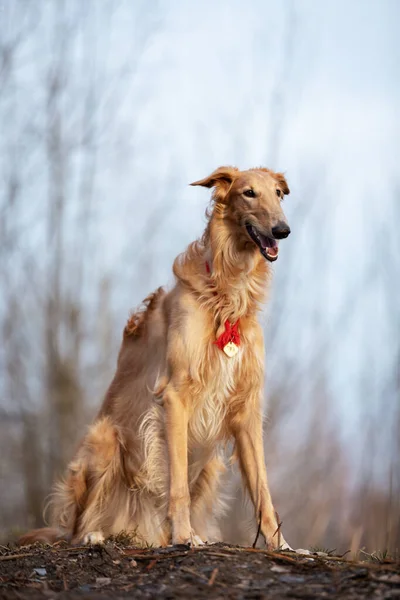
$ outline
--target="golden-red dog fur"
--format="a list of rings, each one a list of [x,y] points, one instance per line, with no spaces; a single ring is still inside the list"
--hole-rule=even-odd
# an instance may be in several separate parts
[[[233,440],[244,481],[254,505],[256,517],[261,516],[261,532],[270,547],[278,546],[277,522],[268,487],[263,451],[261,398],[263,394],[264,362],[263,335],[256,317],[266,292],[270,269],[269,264],[247,232],[245,224],[249,221],[268,237],[277,222],[285,221],[280,201],[289,191],[284,176],[264,168],[243,171],[222,166],[208,177],[193,184],[214,188],[209,220],[203,238],[191,244],[174,262],[175,285],[169,293],[160,288],[145,300],[143,308],[131,317],[125,328],[116,372],[99,413],[68,467],[65,479],[56,485],[51,505],[51,529],[38,530],[24,537],[22,544],[38,539],[53,540],[65,536],[73,542],[94,542],[121,531],[133,532],[138,542],[157,546],[172,543],[198,543],[218,540],[217,518],[222,505],[218,493],[218,479],[224,468],[220,450],[227,441]],[[238,354],[230,359],[213,343],[222,331],[226,320],[233,323],[239,320],[240,342]],[[250,188],[255,194],[251,199],[244,194]]]

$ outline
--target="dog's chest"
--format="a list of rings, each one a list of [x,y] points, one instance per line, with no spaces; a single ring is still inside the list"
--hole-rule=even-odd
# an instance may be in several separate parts
[[[192,390],[193,408],[189,421],[189,436],[198,443],[207,445],[213,443],[224,436],[226,432],[226,416],[229,409],[229,404],[237,388],[240,371],[240,366],[242,349],[238,347],[238,351],[234,357],[229,357],[219,349],[214,358],[204,369],[199,382],[195,383]]]

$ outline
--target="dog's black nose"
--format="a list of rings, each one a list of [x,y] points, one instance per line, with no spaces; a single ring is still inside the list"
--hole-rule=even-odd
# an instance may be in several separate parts
[[[288,237],[291,231],[290,228],[287,223],[283,221],[279,221],[272,229],[272,234],[275,239],[282,239]]]

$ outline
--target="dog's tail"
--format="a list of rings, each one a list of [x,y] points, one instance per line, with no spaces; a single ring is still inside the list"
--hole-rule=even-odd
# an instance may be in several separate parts
[[[45,527],[30,531],[19,538],[17,542],[19,546],[24,546],[32,544],[36,542],[46,543],[53,544],[58,541],[63,540],[68,541],[68,536],[64,534],[59,530],[55,528]]]

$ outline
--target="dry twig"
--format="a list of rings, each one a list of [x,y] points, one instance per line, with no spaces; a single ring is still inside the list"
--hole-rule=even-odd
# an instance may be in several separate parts
[[[212,573],[208,581],[208,585],[211,586],[214,584],[216,578],[219,571],[218,567],[217,569],[216,567],[212,572]]]
[[[262,513],[260,509],[259,516],[259,518],[257,531],[255,539],[253,543],[252,548],[255,548],[258,540],[261,528]]]

